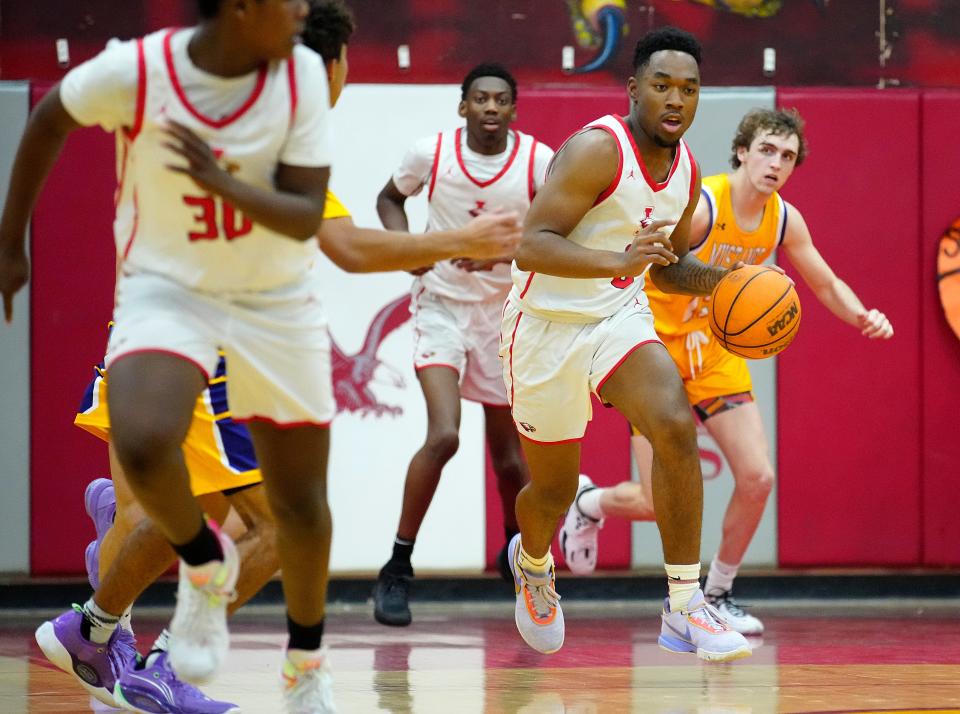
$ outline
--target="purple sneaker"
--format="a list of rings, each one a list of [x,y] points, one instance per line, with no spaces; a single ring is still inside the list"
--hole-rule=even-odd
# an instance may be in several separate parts
[[[47,659],[63,671],[73,675],[86,690],[100,701],[114,707],[118,706],[113,697],[113,689],[117,678],[130,663],[136,660],[137,654],[133,635],[119,626],[106,644],[98,644],[85,639],[81,634],[82,608],[73,604],[73,608],[51,621],[46,621],[36,630],[35,637],[37,642]]]
[[[241,711],[235,704],[214,700],[206,696],[198,689],[178,679],[169,662],[168,654],[160,651],[150,664],[143,669],[132,667],[126,668],[115,683],[114,698],[120,705],[132,710],[154,714],[233,714]]]
[[[86,489],[84,499],[86,512],[93,521],[96,532],[96,539],[87,546],[85,553],[85,561],[89,582],[95,591],[99,586],[99,557],[100,545],[106,533],[112,525],[116,510],[115,490],[111,479],[99,478],[89,483]]]

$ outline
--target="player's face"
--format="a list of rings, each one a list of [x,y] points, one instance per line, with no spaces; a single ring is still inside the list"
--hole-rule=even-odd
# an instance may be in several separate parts
[[[516,107],[510,86],[504,79],[497,77],[478,77],[471,85],[464,100],[459,104],[459,115],[466,119],[467,129],[474,139],[482,144],[496,143],[505,139],[511,123],[516,117]]]
[[[628,92],[632,101],[631,112],[635,123],[656,145],[666,148],[675,146],[693,121],[699,101],[700,81],[699,69],[694,58],[687,53],[674,50],[661,50],[653,54],[640,73],[628,80]]]
[[[242,18],[244,39],[267,61],[288,58],[302,35],[309,9],[308,0],[247,0],[242,3],[243,9]]]
[[[782,135],[772,134],[768,131],[761,131],[751,142],[749,149],[740,147],[737,152],[742,168],[746,172],[750,182],[758,192],[770,194],[780,189],[791,175],[795,167],[799,149],[799,139],[796,134]]]
[[[327,63],[328,72],[330,103],[331,107],[335,106],[346,84],[348,71],[347,46],[345,43],[341,48],[340,58],[334,62]]]

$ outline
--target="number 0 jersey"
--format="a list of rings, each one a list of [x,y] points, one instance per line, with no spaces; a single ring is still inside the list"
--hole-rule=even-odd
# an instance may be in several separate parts
[[[609,187],[603,192],[566,239],[589,249],[623,252],[631,243],[636,229],[654,220],[678,222],[691,199],[696,186],[697,166],[689,147],[681,140],[676,147],[674,161],[664,182],[658,183],[650,176],[627,125],[620,116],[608,115],[587,125],[584,130],[597,129],[609,132],[617,142],[619,162],[616,174]],[[635,300],[646,303],[643,291],[644,277],[586,279],[568,278],[522,271],[513,263],[513,283],[510,298],[520,309],[542,319],[560,322],[596,322],[614,314],[623,306]]]

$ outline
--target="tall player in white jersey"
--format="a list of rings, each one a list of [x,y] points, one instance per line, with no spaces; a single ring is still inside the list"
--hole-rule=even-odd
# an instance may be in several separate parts
[[[238,564],[234,544],[206,521],[191,491],[181,449],[196,399],[216,365],[220,346],[231,364],[230,399],[233,419],[248,422],[277,526],[290,636],[285,670],[288,706],[294,711],[332,711],[332,696],[321,645],[331,525],[325,485],[330,420],[334,413],[328,339],[314,264],[329,172],[327,78],[319,55],[296,45],[309,9],[306,0],[197,0],[201,22],[193,28],[160,31],[139,40],[116,44],[71,73],[38,104],[21,141],[0,228],[0,288],[9,320],[13,294],[26,282],[28,269],[23,239],[29,213],[67,134],[80,126],[100,125],[119,134],[119,206],[131,206],[135,216],[118,215],[116,241],[121,261],[113,329],[107,349],[113,446],[135,496],[181,558],[177,608],[171,626],[170,661],[183,679],[200,683],[212,677],[227,651],[226,605],[234,595]],[[85,617],[75,637],[82,640]]]
[[[497,354],[502,305],[510,286],[510,254],[491,261],[442,261],[418,276],[412,288],[412,308],[416,338],[414,363],[427,405],[428,427],[425,442],[409,463],[400,518],[392,556],[380,572],[374,595],[376,620],[384,624],[402,626],[412,621],[408,605],[409,582],[413,575],[410,554],[444,467],[458,449],[461,397],[483,404],[486,436],[502,502],[507,542],[517,531],[514,508],[517,493],[529,478],[510,415]],[[377,208],[385,228],[408,230],[404,201],[426,189],[429,206],[427,233],[461,227],[474,216],[497,209],[514,211],[522,218],[543,181],[553,151],[533,137],[510,128],[516,116],[517,86],[511,74],[499,64],[479,64],[463,80],[458,114],[465,119],[465,126],[423,138],[412,147],[378,197]],[[509,578],[503,548],[499,560],[504,577]]]
[[[528,211],[501,330],[504,377],[532,479],[516,498],[520,534],[511,541],[510,557],[517,593],[515,619],[523,639],[536,650],[551,654],[563,645],[564,623],[549,546],[559,521],[574,497],[578,483],[581,439],[591,415],[591,392],[642,428],[654,447],[653,492],[664,549],[669,595],[664,605],[659,645],[670,651],[695,653],[705,660],[726,661],[751,654],[744,636],[731,630],[699,592],[699,557],[703,493],[694,424],[677,369],[654,331],[653,317],[642,288],[645,270],[652,269],[657,285],[668,291],[705,295],[728,270],[706,266],[688,252],[690,221],[701,189],[697,164],[681,137],[692,122],[698,105],[700,46],[693,36],[670,27],[648,33],[635,47],[634,74],[627,82],[631,110],[627,117],[609,115],[590,124],[567,141],[557,154],[548,180]]]

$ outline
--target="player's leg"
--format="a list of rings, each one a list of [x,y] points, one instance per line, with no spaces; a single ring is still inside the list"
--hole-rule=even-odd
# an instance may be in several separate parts
[[[734,490],[723,519],[723,528],[720,546],[711,564],[704,589],[706,596],[724,615],[732,627],[743,634],[759,634],[763,632],[762,622],[742,609],[732,597],[733,582],[740,564],[758,526],[774,483],[774,471],[769,458],[768,443],[759,410],[755,401],[748,401],[716,413],[704,421],[705,427],[717,443],[730,466],[734,479]]]
[[[241,520],[245,529],[235,542],[242,563],[236,587],[237,597],[227,610],[230,615],[248,601],[276,574],[280,566],[277,548],[277,527],[268,500],[266,490],[261,483],[237,489],[227,495],[229,502]]]
[[[497,479],[497,486],[502,506],[505,538],[505,543],[498,556],[497,561],[501,576],[508,581],[512,581],[507,554],[509,542],[519,531],[515,507],[517,495],[529,480],[529,473],[524,459],[520,442],[509,407],[505,406],[484,405],[486,442],[490,453],[492,467]]]
[[[419,530],[437,488],[443,469],[459,448],[459,432],[461,413],[459,373],[446,366],[429,366],[418,370],[418,376],[427,407],[427,433],[424,443],[411,459],[405,480],[401,515],[391,557],[380,571],[374,593],[374,614],[377,621],[384,625],[405,626],[410,624],[409,595],[410,581],[414,575],[411,562],[412,553]]]

